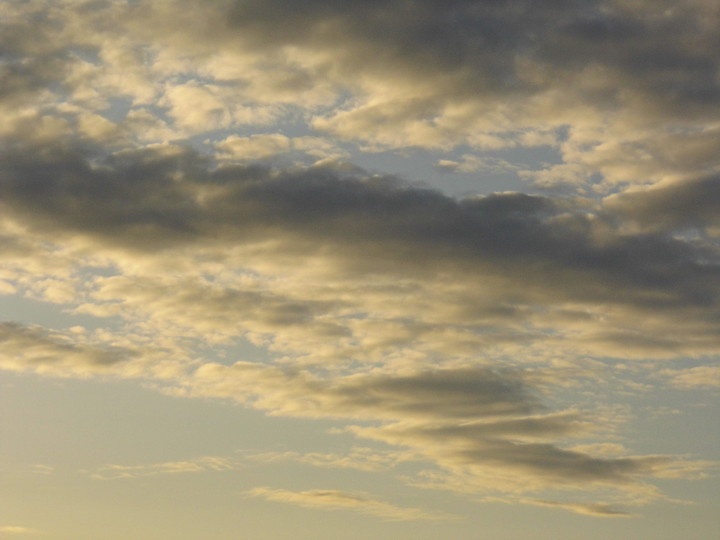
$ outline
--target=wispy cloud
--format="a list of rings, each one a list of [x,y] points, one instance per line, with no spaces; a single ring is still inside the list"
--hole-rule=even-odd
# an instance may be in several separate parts
[[[371,472],[378,472],[388,470],[403,462],[418,459],[418,454],[400,451],[385,451],[364,447],[354,447],[346,453],[326,453],[316,452],[302,453],[293,451],[279,452],[248,453],[245,458],[254,461],[268,463],[289,461],[318,467],[335,468],[345,468],[356,469]]]
[[[660,372],[661,375],[670,379],[673,385],[682,388],[720,387],[720,366],[698,366],[693,368],[665,369]]]
[[[108,480],[127,479],[160,475],[210,472],[236,470],[242,466],[238,459],[230,457],[212,456],[203,456],[190,460],[158,463],[143,465],[124,465],[112,464],[103,466],[93,470],[84,471],[93,478],[100,480]]]
[[[0,533],[11,535],[34,535],[41,534],[41,531],[32,528],[20,526],[0,526]]]
[[[604,503],[588,503],[566,502],[539,499],[521,498],[511,499],[489,498],[485,501],[492,502],[502,502],[512,504],[522,504],[566,510],[575,513],[595,517],[607,518],[630,517],[635,517],[634,515],[621,509],[615,505]]]
[[[247,492],[249,496],[262,498],[270,501],[286,503],[321,510],[350,510],[377,516],[392,521],[427,520],[442,520],[455,519],[458,517],[446,513],[425,511],[417,508],[407,507],[400,507],[375,499],[370,494],[335,490],[323,490],[293,491],[260,487]]]

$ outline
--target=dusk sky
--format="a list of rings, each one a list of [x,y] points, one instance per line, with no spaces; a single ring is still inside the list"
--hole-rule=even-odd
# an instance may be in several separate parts
[[[707,540],[720,537],[720,91],[720,3],[708,0],[0,0],[0,537],[57,540]]]

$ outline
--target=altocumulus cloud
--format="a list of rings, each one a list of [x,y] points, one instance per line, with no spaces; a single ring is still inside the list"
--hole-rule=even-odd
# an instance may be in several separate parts
[[[4,55],[1,66],[0,241],[4,251],[0,290],[63,305],[63,309],[108,321],[105,329],[63,332],[10,322],[0,326],[2,368],[76,377],[109,376],[146,379],[175,395],[231,399],[272,415],[335,419],[344,433],[389,444],[405,459],[434,467],[408,482],[465,491],[612,490],[637,503],[664,497],[650,479],[695,476],[711,464],[667,455],[606,455],[577,440],[601,441],[614,424],[608,414],[551,399],[556,389],[579,390],[606,401],[602,387],[627,390],[664,380],[683,388],[702,388],[720,348],[717,124],[719,112],[717,10],[709,0],[668,1],[446,2],[440,13],[435,2],[268,1],[58,2],[2,2]],[[340,161],[363,151],[425,149],[440,152],[462,146],[462,157],[436,160],[450,173],[507,162],[473,155],[491,149],[552,146],[562,163],[521,173],[539,185],[564,188],[559,194],[506,192],[456,198]],[[259,487],[252,496],[320,508],[349,508],[391,519],[434,519],[433,515],[340,490],[297,492]],[[225,462],[200,459],[144,466],[109,466],[97,475],[126,477],[232,468]],[[224,363],[202,358],[203,346],[225,347],[246,339],[269,353],[263,362],[234,358]],[[600,516],[622,516],[624,511],[604,501],[578,503],[509,496],[509,500]],[[319,466],[372,463],[370,457],[323,455],[305,459]],[[308,137],[271,132],[284,122],[303,122]],[[22,31],[28,19],[36,21],[34,35]],[[680,366],[690,356],[700,367]]]
[[[577,209],[571,200],[507,193],[457,201],[439,193],[398,185],[395,180],[344,173],[328,166],[288,171],[235,165],[209,168],[196,152],[171,147],[129,152],[93,163],[76,150],[15,151],[6,158],[0,184],[9,220],[24,227],[17,242],[54,232],[56,239],[49,251],[67,250],[113,263],[116,275],[87,281],[78,312],[139,320],[172,341],[188,335],[220,344],[243,336],[284,355],[277,367],[241,361],[231,366],[209,363],[197,367],[167,364],[178,390],[192,396],[229,397],[275,414],[416,423],[400,431],[391,425],[354,430],[357,435],[416,449],[446,471],[472,475],[477,490],[489,476],[496,487],[541,489],[550,486],[576,488],[596,483],[624,490],[645,489],[639,478],[660,475],[677,464],[673,457],[599,458],[547,442],[517,442],[522,433],[539,434],[550,440],[575,435],[578,420],[568,415],[551,420],[535,416],[543,411],[532,380],[519,369],[491,369],[493,360],[504,363],[519,352],[529,360],[549,354],[602,353],[625,358],[709,354],[717,348],[715,286],[719,270],[710,246],[666,234],[621,232],[604,209]],[[108,372],[124,376],[162,377],[162,364],[135,360],[139,346],[123,349],[66,343],[39,330],[9,325],[4,330],[12,365],[74,375]],[[325,368],[348,369],[360,359],[366,364],[351,375],[322,374]],[[627,321],[652,312],[650,323],[627,326]],[[173,274],[164,270],[168,257],[176,261]],[[485,419],[485,424],[452,424]]]

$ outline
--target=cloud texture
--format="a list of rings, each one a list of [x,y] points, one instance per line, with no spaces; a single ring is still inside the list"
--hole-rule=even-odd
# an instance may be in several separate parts
[[[55,304],[73,316],[93,316],[94,328],[51,329],[10,320],[0,326],[2,368],[57,376],[138,378],[174,395],[232,400],[273,415],[334,420],[339,432],[387,446],[398,455],[292,458],[320,466],[347,466],[372,472],[407,460],[426,468],[404,478],[409,485],[498,494],[506,500],[598,516],[626,515],[615,503],[638,504],[664,498],[652,479],[699,476],[711,463],[669,455],[606,455],[596,449],[619,427],[608,408],[616,395],[667,383],[686,390],[710,387],[720,349],[719,141],[718,9],[714,1],[555,1],[436,2],[264,1],[53,2],[2,1],[0,196],[0,292]],[[503,170],[526,182],[527,189],[457,197],[397,176],[352,164],[364,155],[418,151],[434,152],[436,168],[450,174]],[[390,519],[436,519],[443,517],[338,490],[308,491],[256,488],[251,496],[317,508],[345,507]],[[112,468],[97,474],[129,477],[230,467],[223,460]],[[523,169],[492,153],[539,149],[554,153],[556,162]],[[560,502],[523,496],[552,489],[600,495],[592,502]],[[258,356],[238,357],[237,345],[254,346]],[[36,34],[22,31],[31,20]]]

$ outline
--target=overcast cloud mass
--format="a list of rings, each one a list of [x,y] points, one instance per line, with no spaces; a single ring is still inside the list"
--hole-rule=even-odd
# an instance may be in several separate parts
[[[668,507],[679,524],[696,523],[694,540],[718,533],[709,486],[717,466],[718,423],[695,431],[653,433],[662,414],[701,415],[688,423],[698,427],[717,405],[720,365],[720,7],[714,0],[582,0],[528,1],[174,0],[0,0],[0,306],[0,369],[29,381],[80,379],[100,386],[123,380],[180,401],[256,410],[268,423],[236,428],[275,433],[272,445],[237,447],[227,455],[205,455],[175,446],[164,455],[116,454],[123,462],[66,467],[62,474],[112,490],[125,483],[208,476],[224,485],[233,474],[232,505],[324,514],[356,515],[381,538],[435,538],[478,538],[468,516],[501,506],[557,519],[561,510],[577,514],[583,529],[557,528],[548,538],[575,538],[595,518],[635,517],[635,538],[659,538],[645,512]],[[89,524],[85,532],[18,505],[0,523],[5,534],[97,539]],[[338,538],[340,529],[281,534],[259,526],[246,534],[256,538]],[[152,522],[106,538],[161,538],[162,513]],[[296,446],[278,434],[274,417],[308,431],[308,443]],[[323,429],[337,445],[312,444],[312,434]],[[24,451],[7,444],[6,470]],[[383,529],[417,521],[432,529]],[[262,477],[243,472],[258,467],[274,471]],[[216,528],[207,538],[237,538]],[[519,538],[509,527],[492,538]],[[57,447],[78,445],[58,434]],[[531,530],[523,538],[547,538]]]

